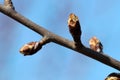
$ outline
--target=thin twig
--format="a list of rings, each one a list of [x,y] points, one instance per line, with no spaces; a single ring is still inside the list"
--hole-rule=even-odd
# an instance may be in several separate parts
[[[47,36],[49,37],[51,42],[54,42],[58,44],[66,47],[78,52],[87,56],[96,60],[98,60],[98,61],[103,63],[114,68],[118,70],[120,70],[120,62],[116,60],[111,57],[104,54],[99,54],[99,53],[92,50],[88,48],[84,47],[77,49],[76,48],[74,42],[70,41],[55,34],[45,29],[40,26],[29,20],[23,16],[14,11],[14,10],[6,8],[5,6],[1,5],[0,6],[0,11],[4,14],[8,16],[22,24],[38,33],[43,36]]]

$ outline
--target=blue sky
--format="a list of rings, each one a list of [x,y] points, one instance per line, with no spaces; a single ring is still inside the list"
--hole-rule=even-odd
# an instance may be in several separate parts
[[[90,58],[81,54],[54,43],[50,43],[46,45],[38,52],[35,55],[31,56],[26,56],[26,57],[19,53],[19,51],[20,47],[26,43],[33,41],[39,41],[42,37],[36,33],[17,22],[9,18],[2,14],[0,14],[0,31],[0,45],[0,80],[104,80],[105,77],[109,74],[113,72],[118,72],[118,71],[110,67]],[[54,0],[48,1],[44,0],[32,1],[27,0],[23,1],[19,1],[13,0],[14,6],[15,4],[15,9],[21,14],[27,17],[27,18],[40,25],[54,33],[70,40],[72,40],[72,38],[70,34],[69,33],[67,25],[67,20],[70,13],[75,13],[79,18],[81,24],[82,32],[82,41],[84,45],[88,47],[88,40],[93,36],[97,36],[101,41],[104,47],[104,53],[118,60],[120,60],[119,54],[120,48],[119,50],[120,44],[119,42],[120,40],[119,36],[120,32],[120,21],[120,8],[119,10],[120,4],[119,6],[120,2],[119,0],[85,0],[76,0],[72,1],[72,0],[68,1],[60,0]],[[0,4],[4,1],[0,0]]]

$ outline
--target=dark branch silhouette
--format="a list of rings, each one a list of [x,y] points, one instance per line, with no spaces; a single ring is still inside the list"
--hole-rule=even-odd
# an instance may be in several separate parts
[[[23,16],[16,11],[12,8],[8,8],[7,6],[1,4],[0,7],[0,12],[8,16],[22,24],[30,29],[43,36],[44,39],[44,37],[48,38],[46,39],[47,41],[45,41],[45,45],[46,43],[47,42],[53,42],[55,43],[63,46],[78,52],[79,53],[83,54],[98,61],[114,68],[118,70],[120,70],[120,62],[115,59],[114,59],[111,57],[103,53],[104,54],[101,54],[92,50],[91,49],[86,47],[82,44],[83,45],[82,47],[78,47],[79,45],[77,45],[77,48],[76,47],[76,41],[70,41],[53,33],[36,24]],[[78,44],[79,44],[79,42],[77,42]],[[12,0],[8,0],[10,1]],[[80,28],[80,25],[79,26]]]

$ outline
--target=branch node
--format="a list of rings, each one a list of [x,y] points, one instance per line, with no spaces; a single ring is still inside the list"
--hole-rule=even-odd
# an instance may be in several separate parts
[[[49,39],[47,37],[43,37],[40,41],[36,42],[30,42],[22,46],[21,50],[20,48],[20,53],[24,54],[24,56],[31,55],[33,55],[34,54],[42,48],[42,46],[49,42]]]
[[[82,33],[81,28],[78,17],[74,14],[72,12],[69,16],[68,21],[69,32],[70,32],[72,36],[74,41],[75,41],[75,46],[78,47],[83,47],[83,45],[81,41],[81,35]]]
[[[14,10],[15,10],[15,9],[11,0],[4,0],[4,6],[5,6]]]

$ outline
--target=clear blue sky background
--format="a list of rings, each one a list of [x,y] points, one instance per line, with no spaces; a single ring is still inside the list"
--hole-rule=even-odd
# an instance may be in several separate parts
[[[41,36],[29,29],[17,22],[11,19],[0,13],[0,80],[104,80],[105,77],[109,74],[113,72],[118,72],[118,71],[95,60],[71,50],[61,46],[54,43],[51,43],[46,45],[36,54],[32,56],[26,56],[26,57],[19,53],[19,50],[22,45],[28,42],[35,41],[39,41],[41,38]],[[59,35],[72,41],[72,37],[69,33],[67,25],[67,20],[70,13],[74,13],[79,17],[82,29],[82,41],[84,45],[88,47],[88,40],[93,36],[97,36],[101,41],[104,46],[104,53],[118,60],[120,60],[120,42],[119,44],[120,39],[119,34],[120,36],[120,0],[65,0],[38,0],[34,1],[26,0],[13,0],[14,5],[16,10],[21,14],[25,16],[34,22],[40,25],[54,33]],[[0,0],[0,4],[4,1]]]

